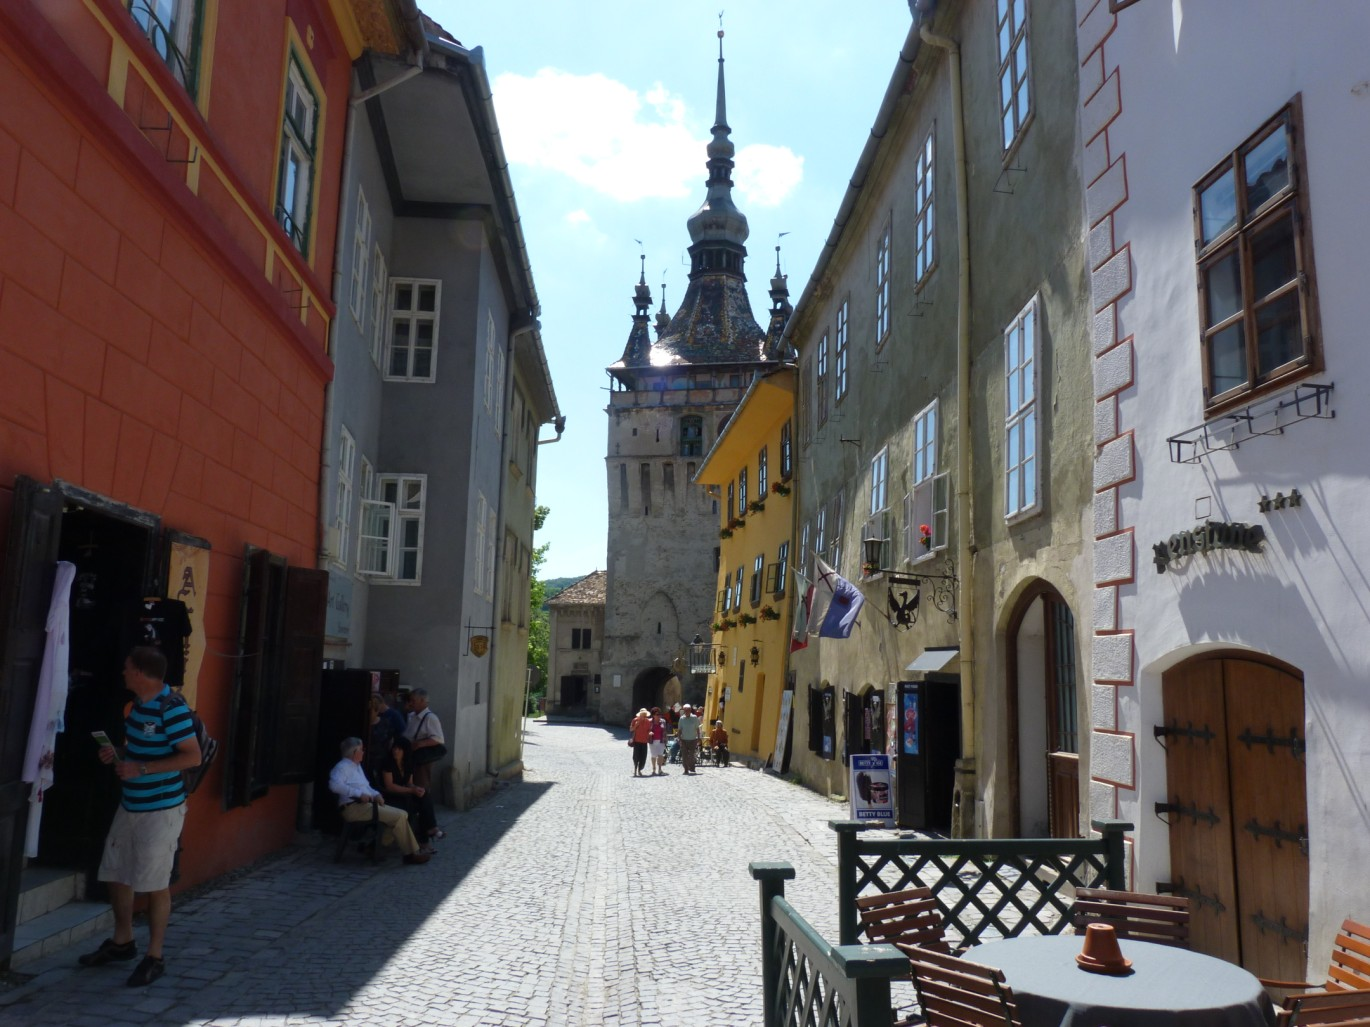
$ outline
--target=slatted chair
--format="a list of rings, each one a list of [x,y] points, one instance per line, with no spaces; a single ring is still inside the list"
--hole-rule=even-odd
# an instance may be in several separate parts
[[[861,931],[869,943],[883,943],[922,947],[948,954],[952,951],[944,936],[944,923],[942,915],[931,890],[925,886],[900,891],[879,893],[857,898],[856,902],[861,926]]]
[[[334,854],[334,863],[341,862],[349,844],[356,844],[359,850],[366,853],[372,864],[378,863],[381,857],[380,853],[382,832],[382,826],[379,820],[379,807],[371,803],[371,816],[369,820],[353,821],[342,820],[340,831]]]
[[[1277,1010],[1277,1027],[1309,1027],[1314,1024],[1323,1027],[1342,1027],[1349,1024],[1370,1025],[1370,990],[1350,990],[1346,991],[1310,993],[1288,996],[1282,1009]]]
[[[909,958],[916,991],[924,1020],[928,1027],[1022,1027],[1013,993],[1000,970],[964,959],[921,947],[898,944],[898,948]]]
[[[1269,989],[1297,989],[1320,988],[1328,992],[1341,992],[1370,990],[1370,927],[1348,918],[1343,923],[1333,943],[1326,980],[1322,982],[1290,981],[1261,978],[1261,983]]]
[[[1083,935],[1091,923],[1112,925],[1118,938],[1150,942],[1189,949],[1190,899],[1183,897],[1101,889],[1078,888],[1070,919],[1076,934]]]

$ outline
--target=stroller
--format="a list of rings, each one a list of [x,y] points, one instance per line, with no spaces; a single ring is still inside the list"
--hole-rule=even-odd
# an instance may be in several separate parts
[[[679,737],[677,736],[671,738],[667,743],[667,762],[671,764],[678,764],[682,762]]]

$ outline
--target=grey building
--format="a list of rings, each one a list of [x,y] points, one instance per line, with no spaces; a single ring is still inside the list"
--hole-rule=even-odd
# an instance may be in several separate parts
[[[817,639],[791,659],[797,685],[794,769],[817,788],[846,791],[846,756],[890,750],[911,758],[899,780],[908,826],[950,827],[960,834],[1078,835],[1083,828],[1079,723],[1087,722],[1087,652],[1080,641],[1093,591],[1085,526],[1091,519],[1093,432],[1089,331],[1092,318],[1085,265],[1073,5],[1029,0],[961,0],[916,4],[910,30],[831,236],[790,321],[789,336],[799,354],[799,550],[810,567],[816,552],[866,594],[859,627],[849,639]]]
[[[480,48],[468,50],[417,11],[408,26],[409,52],[394,56],[369,51],[356,65],[339,232],[338,287],[333,354],[337,370],[328,405],[323,479],[326,543],[321,557],[330,574],[330,621],[325,655],[347,667],[380,671],[401,688],[424,687],[445,731],[448,753],[434,778],[443,800],[461,808],[489,786],[492,774],[517,771],[517,715],[525,681],[528,573],[540,425],[562,424],[541,343],[537,300]]]
[[[768,366],[779,331],[763,329],[755,320],[746,291],[745,263],[748,222],[731,198],[734,148],[727,123],[723,57],[720,44],[715,123],[707,150],[707,191],[704,203],[688,220],[691,267],[686,292],[674,318],[659,310],[654,341],[649,330],[650,291],[643,274],[635,290],[633,324],[622,357],[608,368],[611,384],[606,464],[609,514],[607,588],[599,713],[605,721],[626,723],[633,711],[681,696],[687,701],[703,702],[706,678],[685,677],[686,649],[695,636],[709,637],[718,554],[718,505],[721,499],[692,484],[693,476],[757,370]]]

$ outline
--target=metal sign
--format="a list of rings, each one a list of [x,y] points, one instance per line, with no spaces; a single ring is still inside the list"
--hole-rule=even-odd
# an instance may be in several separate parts
[[[885,754],[853,754],[850,759],[849,801],[852,819],[860,821],[893,824],[894,814],[890,761],[890,757]]]
[[[486,656],[489,646],[489,640],[488,636],[482,635],[474,635],[469,640],[469,648],[471,653],[478,658]]]

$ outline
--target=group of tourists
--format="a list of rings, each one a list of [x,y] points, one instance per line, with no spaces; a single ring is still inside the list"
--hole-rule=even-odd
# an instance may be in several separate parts
[[[669,744],[679,747],[679,755],[686,775],[695,775],[703,729],[699,711],[688,703],[664,711],[659,707],[641,708],[629,725],[630,737],[629,743],[633,755],[634,777],[664,776]],[[728,766],[727,735],[720,721],[716,720],[709,737],[716,761],[723,766]],[[647,772],[647,762],[651,759],[651,771]]]

